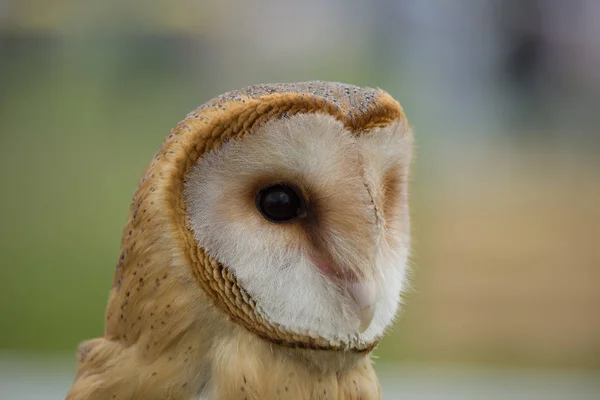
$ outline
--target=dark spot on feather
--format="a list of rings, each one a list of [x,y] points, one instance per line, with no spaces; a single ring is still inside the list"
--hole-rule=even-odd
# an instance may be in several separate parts
[[[142,203],[141,199],[136,206],[136,207],[132,216],[132,222],[134,222],[137,216],[137,214]]]

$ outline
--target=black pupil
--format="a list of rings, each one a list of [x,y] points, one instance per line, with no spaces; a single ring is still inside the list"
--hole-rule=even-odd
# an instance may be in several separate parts
[[[265,188],[260,191],[257,198],[257,207],[264,217],[273,222],[283,222],[292,220],[298,217],[301,211],[302,202],[299,196],[295,190],[287,185],[277,184]]]

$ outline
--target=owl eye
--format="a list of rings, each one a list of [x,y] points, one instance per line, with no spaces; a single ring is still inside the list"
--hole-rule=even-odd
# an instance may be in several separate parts
[[[304,210],[304,202],[302,197],[297,189],[291,185],[283,184],[275,184],[264,187],[260,190],[256,198],[256,205],[261,214],[269,221],[278,223],[287,222],[294,220],[303,214]]]

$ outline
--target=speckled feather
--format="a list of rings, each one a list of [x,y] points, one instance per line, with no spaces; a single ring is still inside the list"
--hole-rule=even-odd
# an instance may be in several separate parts
[[[187,224],[185,206],[182,194],[185,174],[202,154],[219,147],[223,142],[251,134],[255,126],[273,118],[302,113],[322,113],[332,115],[357,134],[399,121],[410,135],[402,107],[385,92],[336,83],[308,82],[293,84],[259,85],[219,96],[191,113],[171,131],[145,171],[132,201],[106,312],[104,336],[80,344],[77,357],[78,367],[76,379],[66,398],[71,400],[90,399],[249,399],[379,399],[381,395],[379,386],[368,355],[376,343],[350,348],[341,347],[318,338],[291,332],[268,321],[256,311],[254,302],[227,269],[211,258],[196,244]]]

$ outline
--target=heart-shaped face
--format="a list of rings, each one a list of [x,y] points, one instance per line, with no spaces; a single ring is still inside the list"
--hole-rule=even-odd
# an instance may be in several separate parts
[[[319,113],[305,113],[266,121],[243,137],[232,140],[200,157],[186,176],[184,193],[188,222],[199,247],[235,277],[237,285],[253,300],[247,304],[259,315],[261,324],[282,328],[290,334],[282,339],[293,344],[293,336],[308,337],[335,347],[359,349],[367,348],[381,337],[396,313],[405,275],[408,247],[408,223],[406,185],[412,138],[398,122],[364,132],[352,132],[333,116]]]

